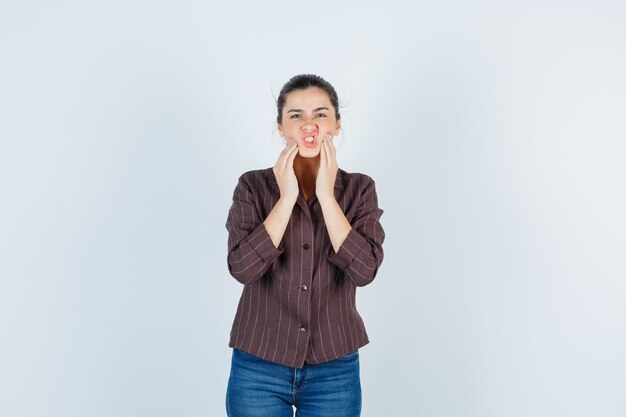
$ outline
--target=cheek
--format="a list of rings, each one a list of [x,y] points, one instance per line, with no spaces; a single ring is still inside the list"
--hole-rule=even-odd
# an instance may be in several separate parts
[[[289,137],[295,135],[298,131],[298,130],[297,126],[295,126],[288,124],[283,124],[283,132],[285,136]]]
[[[325,120],[323,124],[324,128],[329,132],[334,132],[336,128],[337,124],[337,122],[334,118],[331,120]]]

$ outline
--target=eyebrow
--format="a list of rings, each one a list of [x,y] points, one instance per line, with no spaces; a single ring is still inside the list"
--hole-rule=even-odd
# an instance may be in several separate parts
[[[329,108],[325,107],[319,107],[313,110],[313,112],[315,112],[323,110],[329,110]],[[304,111],[300,109],[292,109],[287,112],[288,113],[293,112],[297,112],[304,113]]]

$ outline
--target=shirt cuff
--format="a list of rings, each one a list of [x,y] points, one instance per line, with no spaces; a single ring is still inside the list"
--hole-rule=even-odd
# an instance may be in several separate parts
[[[354,229],[353,227],[340,247],[338,252],[335,253],[331,247],[331,253],[328,258],[328,261],[334,264],[343,270],[345,270],[350,264],[359,254],[363,250],[370,247],[369,242],[359,233]]]

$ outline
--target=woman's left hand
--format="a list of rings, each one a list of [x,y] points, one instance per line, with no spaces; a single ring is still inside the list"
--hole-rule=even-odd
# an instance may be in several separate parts
[[[336,151],[332,142],[333,136],[328,132],[326,139],[322,140],[320,154],[320,164],[316,181],[316,196],[321,203],[330,199],[334,199],[334,187],[338,169],[338,165],[336,159]]]

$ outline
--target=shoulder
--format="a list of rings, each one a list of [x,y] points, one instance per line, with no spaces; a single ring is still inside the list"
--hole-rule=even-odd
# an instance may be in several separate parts
[[[265,179],[269,179],[270,174],[271,175],[273,176],[273,168],[269,167],[271,168],[267,168],[251,170],[245,172],[240,175],[239,179],[249,180],[251,179],[255,179],[255,180],[260,178]]]
[[[378,218],[384,211],[378,207],[378,197],[374,179],[370,176],[366,174],[358,172],[349,172],[339,169],[338,176],[340,173],[343,184],[343,188],[342,192],[345,197],[360,210],[360,213],[364,213],[368,215],[372,213],[377,213]]]
[[[244,186],[252,191],[268,187],[271,182],[275,182],[275,177],[273,172],[273,168],[269,168],[257,169],[247,171],[241,174],[238,179],[238,186]]]
[[[374,179],[370,176],[366,174],[358,172],[348,172],[340,168],[339,167],[337,175],[341,177],[341,180],[344,190],[355,190],[364,191],[375,187],[375,183]]]

